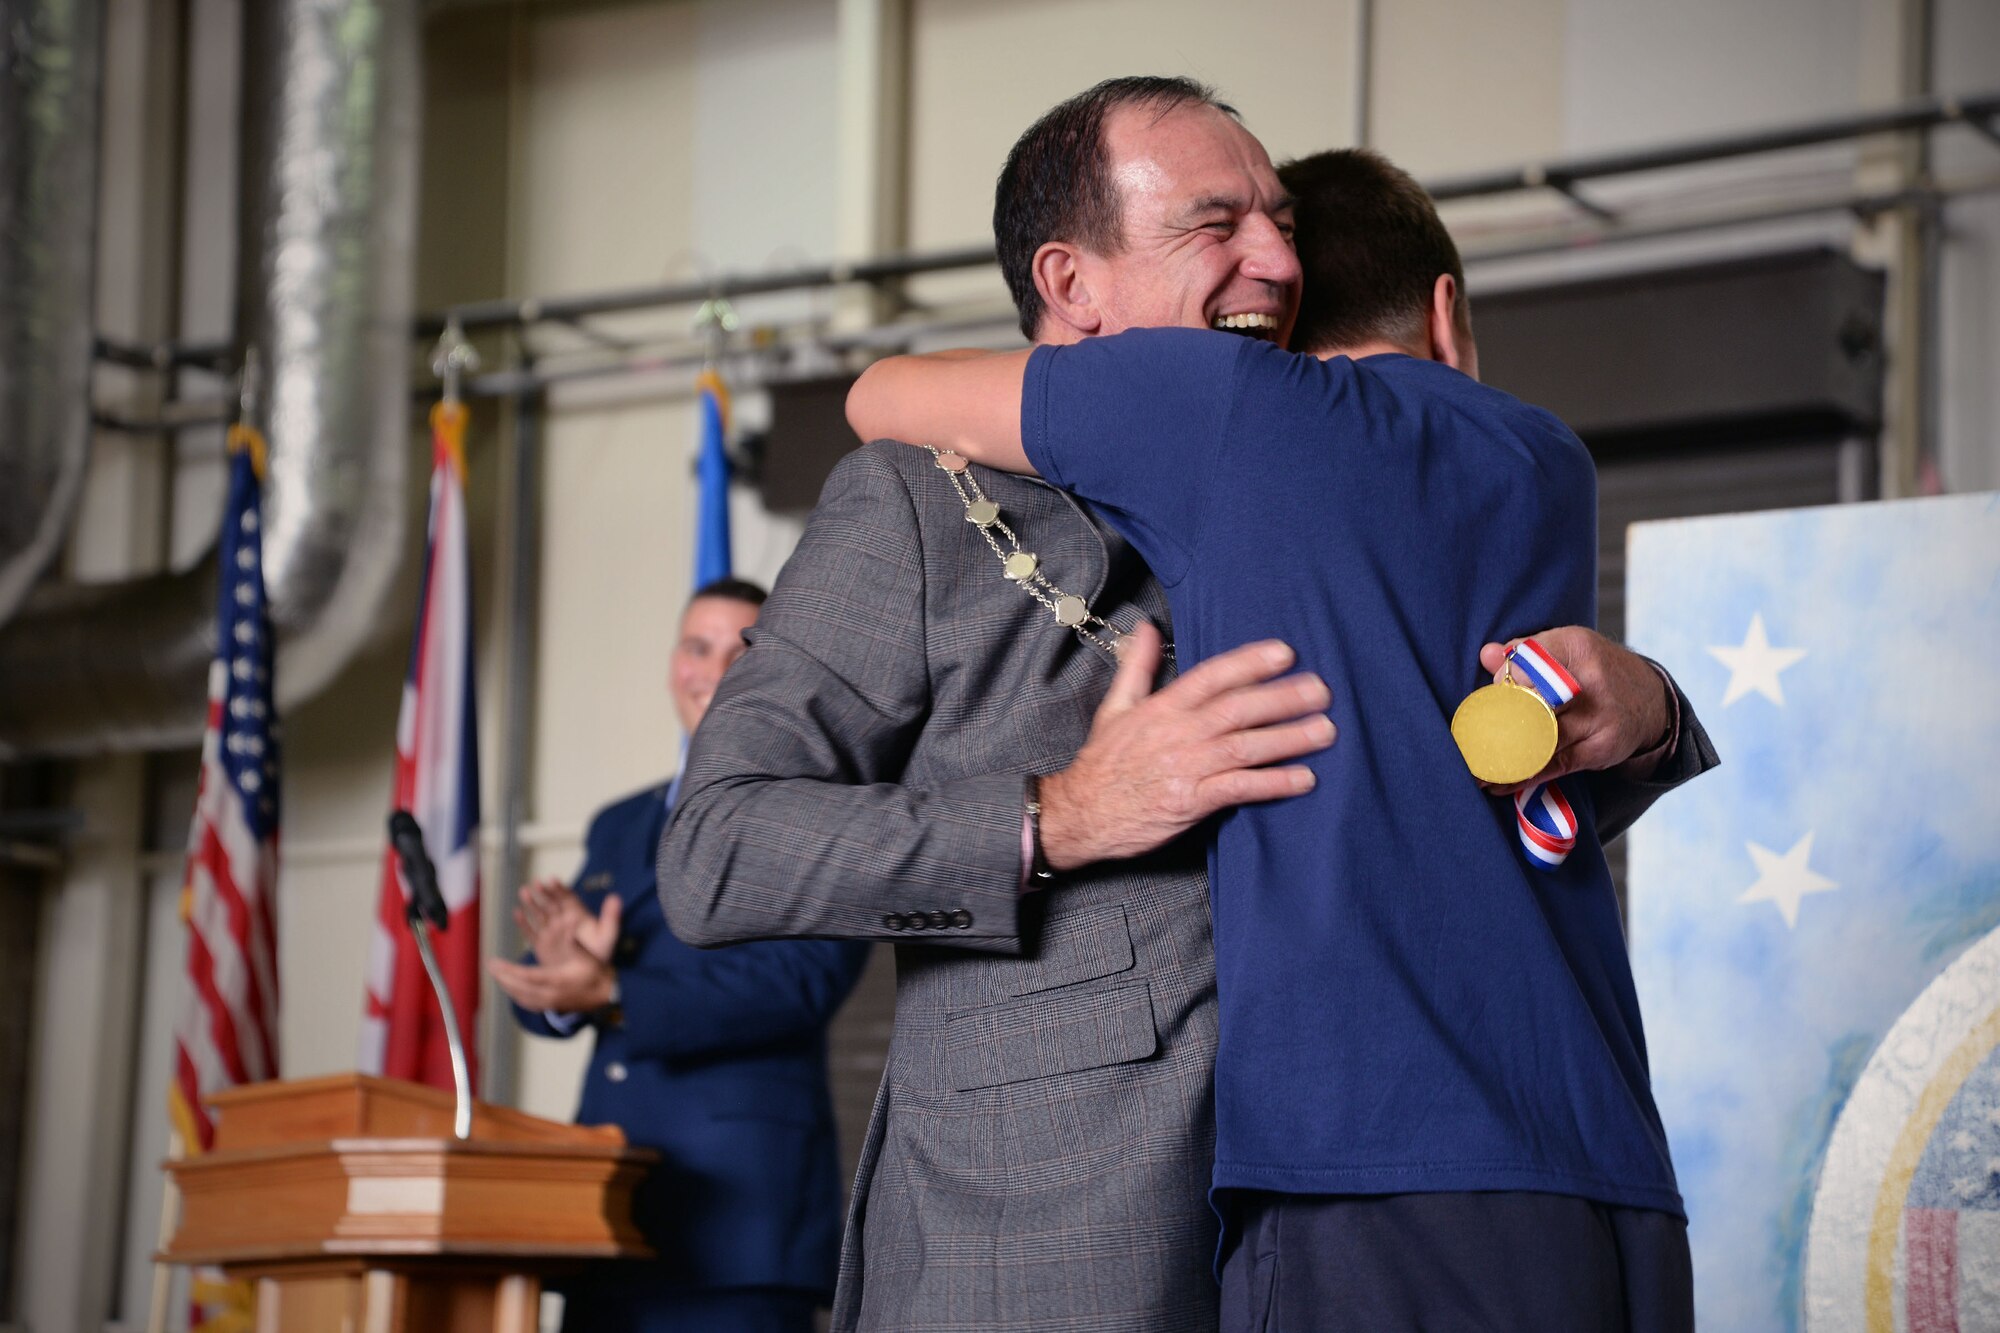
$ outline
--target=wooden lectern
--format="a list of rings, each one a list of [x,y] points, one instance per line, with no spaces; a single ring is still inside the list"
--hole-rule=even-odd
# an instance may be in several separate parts
[[[181,1192],[181,1223],[161,1259],[174,1264],[214,1266],[255,1286],[257,1333],[360,1333],[536,1333],[543,1277],[592,1259],[651,1255],[630,1219],[632,1190],[654,1152],[627,1147],[619,1128],[560,1124],[504,1108],[475,1104],[470,1140],[452,1137],[454,1098],[442,1091],[394,1080],[351,1074],[238,1087],[216,1094],[217,1138],[210,1153],[166,1163]]]

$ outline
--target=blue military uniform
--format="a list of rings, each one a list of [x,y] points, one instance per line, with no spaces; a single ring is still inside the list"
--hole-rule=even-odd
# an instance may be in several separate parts
[[[866,965],[866,943],[777,940],[702,951],[683,944],[669,931],[656,893],[655,855],[671,789],[663,783],[601,809],[591,823],[576,893],[593,913],[612,892],[624,901],[615,957],[622,1013],[599,1025],[577,1116],[578,1123],[617,1123],[631,1142],[662,1154],[636,1194],[635,1220],[659,1255],[653,1262],[600,1266],[570,1285],[566,1328],[653,1332],[808,1327],[811,1308],[831,1298],[842,1214],[836,1138],[827,1077],[826,1026]],[[571,1036],[582,1024],[559,1026],[516,1005],[517,1022],[542,1036]]]

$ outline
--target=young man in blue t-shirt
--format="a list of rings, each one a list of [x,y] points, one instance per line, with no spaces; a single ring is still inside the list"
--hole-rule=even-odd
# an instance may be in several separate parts
[[[1335,688],[1339,746],[1311,759],[1315,789],[1299,799],[1237,809],[1219,820],[1210,860],[1220,1006],[1215,1197],[1225,1219],[1223,1327],[1684,1329],[1693,1321],[1684,1216],[1649,1083],[1640,1020],[1586,774],[1564,781],[1577,823],[1575,850],[1552,871],[1525,856],[1514,806],[1472,780],[1448,732],[1453,709],[1477,684],[1480,647],[1544,625],[1595,621],[1595,473],[1584,446],[1553,416],[1479,384],[1459,257],[1422,188],[1373,153],[1343,150],[1286,167],[1307,287],[1292,354],[1272,344],[1269,326],[1228,333],[1158,328],[1019,352],[892,358],[868,370],[848,401],[857,433],[932,445],[1008,471],[1035,472],[1099,506],[1168,587],[1182,667],[1246,642],[1278,637]]]

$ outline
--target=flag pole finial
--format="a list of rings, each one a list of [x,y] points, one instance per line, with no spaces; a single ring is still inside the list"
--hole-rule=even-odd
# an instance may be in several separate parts
[[[693,334],[705,341],[704,368],[712,368],[724,349],[730,336],[740,328],[740,318],[730,302],[719,294],[713,294],[698,307],[693,323]]]
[[[238,409],[239,421],[245,424],[252,424],[261,393],[261,364],[258,350],[254,344],[245,347],[238,375]]]
[[[261,483],[268,475],[268,446],[255,421],[261,394],[261,365],[257,348],[253,345],[245,348],[238,374],[238,416],[226,432],[226,448],[231,453],[248,452],[256,478]]]
[[[463,374],[479,370],[480,359],[476,349],[465,336],[459,315],[454,312],[447,316],[445,327],[433,351],[431,367],[442,383],[444,401],[455,406],[460,400]]]

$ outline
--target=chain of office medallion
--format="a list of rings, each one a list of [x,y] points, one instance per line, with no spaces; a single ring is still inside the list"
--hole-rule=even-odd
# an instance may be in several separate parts
[[[1038,556],[1022,548],[1018,537],[968,469],[968,460],[953,451],[925,446],[939,469],[944,472],[964,506],[967,517],[1001,561],[1003,576],[1049,610],[1059,625],[1072,629],[1080,638],[1116,659],[1124,633],[1091,611],[1085,599],[1062,589],[1042,573]]]

